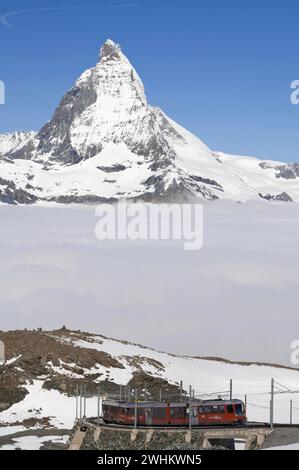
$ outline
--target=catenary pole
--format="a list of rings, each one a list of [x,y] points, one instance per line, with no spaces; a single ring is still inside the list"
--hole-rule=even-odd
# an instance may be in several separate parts
[[[78,420],[78,402],[79,388],[77,383],[76,390],[76,420]]]
[[[82,383],[80,386],[80,395],[79,406],[79,410],[80,420],[82,420]]]
[[[134,416],[134,427],[136,430],[137,426],[137,411],[138,395],[138,391],[136,387],[135,392],[135,399]]]
[[[100,422],[100,389],[98,386],[97,391],[97,423],[99,426]]]
[[[271,382],[271,391],[270,408],[270,428],[273,429],[274,419],[274,380],[272,377]]]
[[[87,393],[86,390],[86,386],[84,386],[84,401],[83,399],[84,407],[84,418],[86,418],[86,397]]]
[[[190,384],[189,389],[189,428],[191,431],[192,425],[192,388]]]

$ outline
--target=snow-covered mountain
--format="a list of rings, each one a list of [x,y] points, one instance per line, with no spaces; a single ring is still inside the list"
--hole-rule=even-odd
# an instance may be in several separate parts
[[[246,157],[237,157],[211,151],[203,142],[166,116],[159,108],[150,106],[147,102],[142,82],[132,65],[113,41],[108,40],[101,48],[99,61],[96,66],[85,71],[62,99],[52,118],[39,132],[25,134],[19,133],[0,136],[0,203],[36,203],[45,201],[62,202],[85,202],[116,201],[120,198],[142,199],[149,201],[185,199],[191,196],[212,200],[221,198],[243,201],[250,199],[258,199],[286,201],[299,201],[299,164],[287,164]]]

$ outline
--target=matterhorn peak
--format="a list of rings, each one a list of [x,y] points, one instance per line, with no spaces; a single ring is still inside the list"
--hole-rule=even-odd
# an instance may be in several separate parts
[[[196,137],[170,119],[158,108],[148,104],[140,77],[118,44],[109,39],[101,46],[100,62],[82,73],[74,85],[63,97],[50,120],[36,133],[0,135],[0,203],[22,204],[43,201],[67,203],[74,202],[115,202],[120,199],[141,199],[147,201],[157,201],[188,200],[189,196],[212,200],[225,198],[241,201],[249,199],[263,199],[269,201],[299,201],[298,177],[298,164],[286,165],[271,161],[263,162],[253,159],[238,159],[219,153],[212,152]]]
[[[110,39],[108,39],[102,46],[100,50],[100,62],[103,62],[120,60],[122,56],[122,54],[120,46]]]

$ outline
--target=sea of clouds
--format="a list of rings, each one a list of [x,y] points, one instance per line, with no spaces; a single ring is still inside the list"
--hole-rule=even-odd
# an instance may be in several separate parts
[[[70,328],[94,332],[116,338],[129,340],[159,349],[181,354],[224,357],[237,360],[278,362],[290,365],[290,343],[299,336],[298,294],[299,276],[299,204],[285,204],[213,202],[204,204],[204,245],[200,251],[184,251],[181,241],[99,241],[95,235],[96,220],[94,207],[20,207],[0,206],[0,330],[44,327],[49,330],[64,325]]]

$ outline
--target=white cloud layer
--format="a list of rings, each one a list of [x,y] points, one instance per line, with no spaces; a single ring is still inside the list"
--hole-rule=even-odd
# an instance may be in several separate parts
[[[55,328],[65,324],[71,328],[78,328],[140,343],[177,353],[197,355],[222,356],[234,359],[279,362],[290,365],[290,342],[299,338],[298,296],[299,272],[299,206],[294,204],[275,205],[250,203],[244,205],[218,202],[205,204],[204,225],[204,248],[197,252],[184,252],[182,242],[100,242],[94,235],[96,220],[93,208],[71,207],[50,208],[40,207],[0,207],[1,224],[0,229],[0,329],[13,329],[38,327]]]

